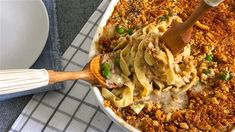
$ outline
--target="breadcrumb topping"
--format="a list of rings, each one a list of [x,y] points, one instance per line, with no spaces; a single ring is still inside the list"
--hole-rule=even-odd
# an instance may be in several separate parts
[[[131,125],[143,131],[169,131],[173,132],[180,131],[229,131],[234,128],[235,120],[235,0],[225,0],[224,2],[204,15],[196,24],[193,28],[192,41],[192,55],[197,62],[198,80],[198,84],[194,84],[205,88],[201,91],[188,91],[187,94],[189,100],[187,108],[171,113],[164,113],[158,106],[152,105],[151,107],[147,106],[137,115],[130,107],[120,108],[114,107],[110,101],[105,100],[105,106],[112,108],[115,113]],[[200,0],[129,0],[128,2],[124,0],[120,0],[108,22],[104,30],[105,33],[108,28],[114,26],[118,26],[127,29],[131,29],[134,31],[143,27],[152,22],[165,21],[170,15],[178,15],[184,20],[186,20],[198,4]],[[106,34],[101,37],[98,43],[98,48],[101,53],[113,52],[111,41],[117,40],[120,35],[116,33],[109,36],[108,38]]]

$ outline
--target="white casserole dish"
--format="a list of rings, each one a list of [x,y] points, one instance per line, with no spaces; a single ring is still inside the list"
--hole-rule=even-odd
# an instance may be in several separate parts
[[[94,87],[93,86],[92,91],[95,95],[97,99],[98,103],[101,108],[111,120],[120,126],[126,131],[140,131],[127,123],[121,118],[114,113],[111,108],[107,107],[104,106],[104,99],[101,94],[98,87]],[[115,7],[119,1],[120,0],[112,0],[109,5],[104,14],[101,20],[99,25],[98,26],[96,33],[93,39],[89,54],[89,59],[90,59],[96,55],[97,54],[98,54],[95,43],[97,42],[99,38],[102,33],[103,29],[103,27],[105,27],[107,21],[112,14],[114,10]]]
[[[93,87],[92,90],[93,91],[102,110],[108,115],[110,119],[123,128],[124,130],[129,131],[134,131],[134,132],[139,131],[141,131],[132,126],[127,123],[121,118],[114,113],[111,108],[105,107],[104,104],[104,99],[101,94],[98,87]],[[112,14],[113,12],[115,7],[119,1],[120,0],[111,0],[111,1],[102,18],[100,24],[99,24],[90,49],[89,56],[90,60],[93,57],[97,54],[98,54],[96,47],[96,44],[95,44],[98,40],[103,31],[103,27],[105,27],[107,21]],[[210,0],[204,0],[207,4],[213,7],[218,5],[219,3],[223,1],[224,0],[214,0],[216,1]],[[235,129],[233,129],[232,132],[235,132]]]

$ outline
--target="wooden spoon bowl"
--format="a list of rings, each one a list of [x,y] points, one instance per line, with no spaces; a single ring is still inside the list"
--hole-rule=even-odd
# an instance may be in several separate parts
[[[90,61],[83,69],[82,71],[74,72],[59,72],[51,70],[48,71],[49,75],[49,84],[53,84],[59,82],[61,82],[67,80],[76,80],[81,79],[79,80],[84,80],[92,84],[93,85],[97,85],[95,86],[110,88],[110,89],[117,88],[118,86],[114,84],[107,84],[105,78],[100,74],[100,70],[101,60],[102,55],[98,55],[91,59]]]
[[[67,72],[57,71],[42,69],[20,69],[4,70],[0,70],[0,96],[3,95],[26,91],[36,89],[40,87],[47,86],[48,84],[52,84],[68,80],[77,80],[79,79],[84,80],[90,83],[95,86],[108,88],[110,89],[122,87],[113,83],[106,83],[106,81],[104,77],[100,74],[100,68],[102,55],[97,55],[84,67],[82,71],[74,72]]]

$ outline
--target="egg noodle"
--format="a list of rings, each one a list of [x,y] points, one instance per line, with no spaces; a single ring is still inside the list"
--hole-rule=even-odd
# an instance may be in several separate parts
[[[159,23],[152,23],[143,28],[138,30],[134,34],[122,37],[117,40],[117,44],[115,48],[114,54],[118,54],[120,58],[120,63],[119,65],[122,72],[121,76],[124,78],[124,86],[121,88],[110,90],[106,88],[102,88],[102,94],[104,98],[110,100],[114,106],[119,107],[125,107],[131,105],[132,109],[138,113],[141,109],[138,106],[143,107],[152,95],[158,97],[161,93],[170,92],[170,94],[174,96],[173,98],[177,99],[179,95],[186,92],[193,85],[194,85],[197,79],[195,67],[193,63],[192,57],[190,55],[190,45],[187,46],[181,54],[179,54],[175,59],[172,54],[164,45],[160,40],[159,42],[159,37],[164,33],[173,21],[181,22],[182,20],[178,16],[170,17],[168,21],[163,21]],[[178,109],[177,107],[173,107],[170,111]],[[183,67],[183,64],[188,65]],[[162,101],[157,103],[163,103]],[[142,102],[145,100],[145,103]]]

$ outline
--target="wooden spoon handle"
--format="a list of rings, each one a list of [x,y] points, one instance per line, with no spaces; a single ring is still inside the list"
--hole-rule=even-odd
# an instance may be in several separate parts
[[[58,72],[50,70],[48,71],[45,69],[17,69],[13,70],[0,70],[0,95],[12,94],[12,93],[28,91],[29,90],[34,90],[38,88],[43,86],[47,86],[48,84],[52,84],[63,81],[70,80],[74,80],[81,79],[89,82],[93,84],[96,83],[95,80],[94,76],[92,74],[89,69],[87,69],[77,72]]]
[[[48,71],[49,77],[49,84],[53,84],[55,83],[64,81],[69,80],[75,80],[82,79],[80,80],[90,81],[94,80],[94,78],[92,74],[89,70],[85,70],[77,72],[59,72],[51,70]]]
[[[203,0],[199,6],[190,16],[183,24],[182,27],[182,31],[181,31],[182,33],[186,31],[187,29],[191,28],[200,17],[204,15],[207,11],[216,6],[222,2],[224,1],[222,0]]]
[[[184,32],[193,26],[197,20],[209,10],[212,8],[212,7],[208,5],[208,4],[203,1],[201,3],[197,8],[184,23],[182,23],[181,31],[182,33]]]

